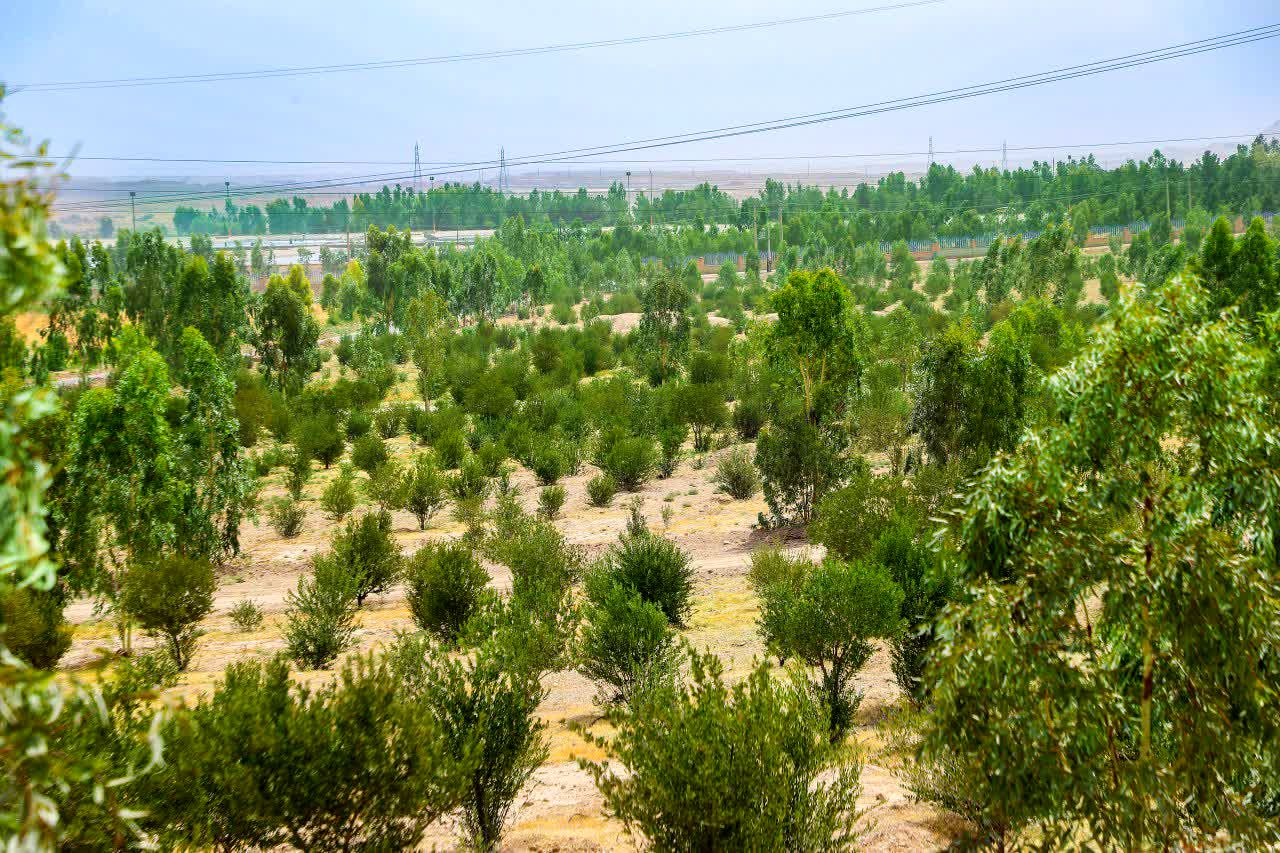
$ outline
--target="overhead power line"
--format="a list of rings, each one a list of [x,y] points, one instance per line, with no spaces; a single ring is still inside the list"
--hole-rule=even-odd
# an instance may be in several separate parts
[[[31,83],[14,87],[26,92],[50,92],[166,85],[303,76],[445,64],[542,55],[600,48],[652,43],[802,24],[830,21],[862,15],[940,4],[947,0],[913,0],[906,2],[781,19],[710,27],[654,34],[436,56],[325,65],[286,67],[256,70],[106,79]]]
[[[567,149],[521,158],[507,158],[507,167],[580,161],[586,158],[743,136],[951,102],[1098,75],[1280,37],[1280,24],[1271,24],[1212,37],[1033,74],[1010,77],[990,82],[838,109],[673,135],[634,140],[610,145]],[[301,191],[408,179],[412,175],[400,172],[242,188],[236,195],[257,195],[267,191]],[[435,172],[435,176],[459,174],[496,166],[495,160],[477,160],[460,167]],[[223,194],[193,193],[182,199],[191,201],[221,198]],[[162,201],[178,200],[178,196],[167,196]]]
[[[745,163],[779,161],[886,158],[895,157],[925,156],[925,150],[871,152],[768,154],[708,157],[638,158],[619,160],[582,160],[581,166],[613,165],[688,163]],[[135,155],[97,155],[65,154],[49,155],[52,160],[73,159],[77,161],[180,163],[223,165],[380,165],[412,166],[412,160],[372,160],[350,159],[337,160],[170,157]],[[1147,139],[1081,143],[1060,143],[1012,146],[976,147],[934,151],[939,155],[978,154],[1008,151],[1029,151],[1063,149],[1084,150],[1111,147],[1252,139],[1258,132],[1156,139]],[[422,167],[435,166],[450,167],[466,165],[466,161],[422,161]],[[137,180],[173,178],[172,175],[137,176]],[[207,177],[224,177],[220,174]]]

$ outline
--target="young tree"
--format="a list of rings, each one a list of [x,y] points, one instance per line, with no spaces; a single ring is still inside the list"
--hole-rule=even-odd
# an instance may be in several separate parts
[[[769,333],[768,347],[774,358],[798,372],[806,417],[812,424],[818,424],[824,411],[856,380],[861,369],[857,330],[853,321],[848,292],[836,274],[828,268],[815,273],[801,271],[790,274],[785,285],[772,295],[770,303],[779,316]]]
[[[579,668],[582,674],[596,682],[606,691],[597,699],[603,703],[628,702],[643,683],[671,673],[675,667],[676,636],[662,610],[644,599],[630,587],[615,583],[593,585],[589,592],[591,598],[578,650]]]
[[[356,600],[357,579],[347,568],[330,555],[318,555],[313,562],[312,577],[299,577],[296,591],[291,591],[287,597],[286,624],[284,634],[287,652],[291,659],[311,669],[324,669],[352,644],[356,627],[355,618],[358,607]]]
[[[688,343],[690,329],[689,306],[691,294],[687,286],[675,274],[665,273],[657,276],[642,290],[641,297],[643,312],[637,334],[644,347],[656,357],[658,382],[666,382]]]
[[[321,495],[320,502],[321,507],[333,521],[342,521],[356,506],[356,494],[354,470],[348,465],[343,465],[337,477],[332,480]]]
[[[141,561],[130,567],[124,578],[120,605],[146,631],[164,639],[174,663],[180,672],[190,664],[200,632],[197,628],[199,621],[212,610],[216,581],[212,565],[207,560],[180,557]]]
[[[449,646],[457,644],[464,626],[485,605],[489,576],[469,547],[461,543],[429,543],[421,548],[410,558],[405,569],[406,595],[413,620],[420,630],[427,631]]]
[[[410,512],[417,518],[420,530],[424,530],[432,517],[447,501],[445,478],[436,465],[434,460],[428,453],[421,453],[416,459],[412,467],[406,474],[404,494],[402,508]]]
[[[1020,453],[986,469],[955,518],[956,569],[966,593],[944,613],[927,678],[933,710],[925,728],[925,756],[947,756],[973,778],[972,796],[992,823],[1011,828],[1038,823],[1046,838],[1124,848],[1194,846],[1223,836],[1244,847],[1273,843],[1275,826],[1255,805],[1264,794],[1250,768],[1265,778],[1276,768],[1278,670],[1267,662],[1280,636],[1280,611],[1275,606],[1276,505],[1280,497],[1280,469],[1270,445],[1278,427],[1271,383],[1275,367],[1274,326],[1260,346],[1236,317],[1215,313],[1212,290],[1187,277],[1125,296],[1097,332],[1094,345],[1049,382],[1060,418],[1027,438]]]
[[[604,798],[606,809],[657,849],[830,851],[854,849],[862,833],[857,827],[860,763],[843,761],[824,735],[820,711],[804,686],[774,679],[763,665],[732,686],[725,682],[723,665],[714,655],[690,653],[690,683],[659,682],[637,692],[630,705],[613,706],[606,713],[617,734],[589,739],[629,771],[617,774],[606,762],[579,762],[593,777]]]
[[[269,383],[279,389],[297,389],[305,378],[318,367],[318,350],[319,326],[311,314],[309,303],[283,280],[275,278],[267,285],[255,316],[256,332],[255,340],[263,374]]]
[[[333,538],[331,553],[327,556],[352,577],[354,584],[353,594],[358,608],[370,594],[382,594],[399,579],[402,563],[402,556],[392,534],[392,520],[388,511],[368,512],[358,518],[351,518]]]
[[[819,670],[815,688],[822,695],[832,742],[838,742],[849,728],[862,696],[853,689],[853,676],[861,669],[873,650],[871,639],[893,637],[899,629],[899,612],[903,594],[881,565],[861,561],[847,562],[831,557],[806,572],[798,584],[776,583],[763,587],[761,621],[771,650],[783,657],[794,657]]]

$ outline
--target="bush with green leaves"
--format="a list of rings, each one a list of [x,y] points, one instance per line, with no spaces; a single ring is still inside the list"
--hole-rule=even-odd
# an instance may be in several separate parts
[[[660,476],[664,478],[672,476],[676,470],[684,443],[688,437],[688,425],[681,422],[673,424],[667,424],[660,428],[658,437],[661,454],[659,469]]]
[[[586,485],[588,500],[591,506],[601,508],[611,506],[617,491],[617,483],[608,473],[602,473],[590,479]]]
[[[278,534],[285,538],[292,538],[300,533],[306,514],[305,509],[299,501],[291,496],[282,496],[276,498],[269,503],[267,513],[269,521]]]
[[[548,520],[555,520],[559,515],[567,499],[567,491],[563,485],[551,485],[543,488],[539,494],[539,512]]]
[[[850,438],[843,428],[826,420],[815,423],[807,417],[796,401],[784,401],[777,416],[760,433],[757,440],[755,462],[761,476],[763,494],[775,524],[809,524],[819,501],[845,479],[852,464],[846,456]]]
[[[452,761],[469,766],[460,822],[469,846],[485,851],[497,849],[510,811],[531,777],[548,756],[544,722],[537,717],[537,709],[545,694],[538,671],[526,668],[518,637],[504,630],[491,637],[470,656],[458,657],[420,637],[404,637],[389,657],[402,684],[429,710],[444,732],[444,752]]]
[[[285,660],[234,662],[213,694],[174,718],[163,728],[164,766],[148,783],[155,792],[153,821],[165,848],[272,849],[287,846],[301,850],[413,849],[420,845],[427,826],[459,806],[473,765],[474,741],[451,751],[434,711],[404,688],[390,666],[369,656],[349,659],[335,679],[314,690],[291,680]]]
[[[853,678],[873,652],[872,639],[887,639],[898,633],[903,594],[883,567],[873,563],[847,562],[831,557],[808,570],[797,585],[778,581],[762,589],[760,623],[769,649],[780,656],[795,657],[818,671],[814,687],[827,709],[831,741],[840,741],[851,725],[861,698],[853,686]]]
[[[256,631],[263,624],[264,614],[262,608],[250,599],[243,599],[234,606],[229,612],[229,618],[239,631],[246,632]]]
[[[752,395],[737,399],[732,414],[732,423],[739,438],[744,441],[752,441],[756,439],[766,420],[764,405],[758,397]]]
[[[468,454],[468,447],[465,434],[459,429],[451,429],[444,432],[436,438],[432,445],[440,465],[446,470],[454,470],[459,468]]]
[[[343,455],[345,444],[336,417],[328,412],[305,418],[295,425],[293,435],[294,444],[307,458],[317,460],[327,469]]]
[[[647,532],[629,533],[620,537],[619,541],[608,549],[594,573],[601,577],[594,582],[602,583],[605,578],[635,591],[646,601],[658,607],[672,624],[683,628],[692,607],[693,570],[688,556],[673,541]]]
[[[500,476],[506,468],[505,464],[509,456],[506,446],[500,441],[487,441],[476,450],[475,456],[486,476],[493,478]]]
[[[637,491],[652,477],[656,469],[657,461],[653,439],[643,436],[621,438],[613,442],[600,460],[600,466],[618,485],[621,490],[632,492]]]
[[[691,652],[688,684],[663,679],[638,691],[629,704],[612,706],[605,715],[616,731],[609,737],[587,736],[607,754],[610,762],[579,762],[593,777],[604,799],[606,811],[658,850],[855,850],[863,831],[859,827],[860,762],[827,741],[820,711],[804,685],[774,677],[762,666],[731,686],[725,682],[723,665],[714,655]],[[613,771],[610,761],[626,768],[626,774]]]
[[[351,462],[357,469],[370,473],[389,458],[389,453],[382,438],[373,433],[368,433],[355,440],[352,445]]]
[[[954,594],[952,577],[921,538],[914,519],[898,517],[891,522],[871,549],[870,559],[884,567],[904,594],[901,608],[902,630],[890,639],[891,666],[899,686],[913,702],[920,703],[926,699],[923,677],[926,658],[936,639],[936,624],[939,616]]]
[[[73,632],[66,622],[59,592],[55,590],[47,592],[26,587],[0,587],[0,644],[29,665],[38,669],[52,669],[71,646]]]
[[[718,462],[712,480],[721,490],[737,500],[746,500],[754,497],[759,489],[759,479],[750,453],[745,448],[738,448],[721,456]]]
[[[392,534],[392,518],[387,511],[368,512],[357,518],[350,518],[332,539],[329,557],[351,575],[354,585],[353,593],[358,608],[370,594],[384,594],[399,578],[404,559]]]
[[[543,440],[534,444],[527,463],[541,485],[554,485],[563,477],[571,474],[577,466],[576,451],[563,440]]]
[[[319,500],[319,504],[332,521],[341,521],[356,507],[357,499],[354,471],[350,466],[344,465],[337,476],[333,478],[323,491]]]
[[[311,577],[300,576],[296,590],[288,593],[284,635],[289,658],[309,669],[324,669],[354,642],[355,618],[358,607],[356,600],[356,579],[348,570],[330,555],[319,555],[314,559]]]
[[[465,625],[484,605],[489,595],[487,588],[489,577],[472,550],[462,543],[427,543],[408,560],[405,572],[406,595],[411,615],[416,625],[446,643],[456,644]]]
[[[682,419],[691,427],[694,451],[701,452],[710,449],[712,436],[728,421],[728,412],[723,391],[718,384],[705,384],[692,383],[681,386],[678,390],[676,403]]]
[[[914,515],[910,494],[899,478],[892,476],[874,476],[865,463],[859,463],[849,478],[848,484],[824,497],[819,503],[809,533],[812,540],[825,546],[829,552],[845,559],[860,559],[867,556],[881,534],[900,518]]]
[[[417,456],[411,468],[405,474],[402,508],[413,514],[418,521],[420,530],[425,530],[427,524],[434,515],[447,501],[446,480],[430,454],[422,453]]]
[[[404,426],[402,410],[394,406],[378,410],[374,415],[373,424],[375,431],[384,439],[391,439],[401,434]]]
[[[200,620],[212,610],[216,580],[212,564],[206,560],[176,556],[140,561],[130,567],[124,577],[120,603],[123,610],[151,635],[163,640],[178,669],[184,671],[191,661],[200,632],[198,628]]]
[[[287,466],[285,478],[285,486],[289,496],[296,501],[302,499],[304,489],[312,474],[312,458],[305,448],[297,447],[287,458],[286,462]]]
[[[406,473],[400,463],[395,458],[389,458],[373,469],[364,485],[366,495],[377,504],[380,510],[389,511],[403,506],[407,491]]]
[[[589,601],[585,614],[585,622],[577,650],[578,668],[587,677],[597,683],[602,691],[598,698],[602,703],[627,702],[641,685],[656,678],[669,677],[676,667],[677,659],[676,635],[663,611],[644,599],[632,588],[602,577],[587,586]]]
[[[448,488],[455,501],[479,500],[483,501],[488,495],[491,488],[491,483],[479,461],[473,457],[469,457],[452,477],[448,481]]]
[[[372,426],[372,419],[369,413],[359,409],[348,412],[345,428],[347,437],[350,441],[354,442],[368,434]]]

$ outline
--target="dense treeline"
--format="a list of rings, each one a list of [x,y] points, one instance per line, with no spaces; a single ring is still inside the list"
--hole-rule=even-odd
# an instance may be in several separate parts
[[[1038,230],[1069,217],[1077,228],[1120,226],[1152,221],[1161,213],[1177,221],[1192,217],[1197,210],[1209,214],[1247,214],[1280,209],[1280,141],[1261,138],[1223,158],[1208,151],[1191,164],[1168,159],[1159,153],[1106,170],[1092,156],[1008,170],[978,167],[967,173],[936,163],[920,179],[909,180],[899,171],[850,191],[782,184],[770,179],[759,193],[740,203],[706,183],[689,191],[667,191],[654,199],[639,190],[630,206],[624,186],[616,183],[604,194],[531,191],[528,195],[500,194],[479,184],[450,184],[424,192],[397,185],[318,207],[301,197],[274,199],[263,210],[253,205],[203,211],[180,206],[173,217],[177,233],[221,234],[230,229],[237,234],[290,233],[333,234],[365,231],[368,227],[408,229],[494,228],[514,215],[532,224],[612,226],[625,225],[643,232],[652,219],[655,226],[687,226],[702,231],[713,225],[737,227],[749,242],[764,224],[782,218],[785,243],[804,246],[803,232],[821,229],[828,244],[930,240]],[[652,235],[640,250],[642,255],[662,256]],[[744,251],[746,241],[734,247],[703,251]]]
[[[1112,253],[1089,257],[1076,216],[1043,208],[1032,238],[997,238],[981,260],[919,266],[899,230],[887,259],[874,234],[849,235],[859,203],[833,196],[829,215],[795,207],[775,271],[726,265],[712,281],[677,263],[642,264],[647,255],[678,259],[693,240],[751,238],[749,229],[556,228],[546,217],[512,215],[468,251],[418,248],[395,222],[368,230],[353,258],[326,256],[324,281],[212,249],[207,236],[171,246],[157,233],[122,232],[114,246],[46,243],[42,222],[47,200],[25,181],[0,194],[4,506],[0,570],[1,734],[0,828],[23,847],[412,848],[446,815],[468,845],[495,850],[531,775],[548,757],[543,675],[574,668],[597,685],[608,732],[585,735],[616,763],[584,761],[611,814],[656,847],[848,850],[860,840],[857,673],[885,646],[904,700],[894,713],[907,777],[915,794],[963,817],[975,843],[1062,842],[1126,848],[1275,844],[1280,782],[1280,606],[1277,557],[1280,250],[1260,217],[1238,238],[1227,220],[1194,213],[1177,239],[1167,218]],[[766,661],[735,682],[715,655],[686,648],[698,587],[689,554],[634,502],[621,535],[592,561],[557,530],[568,477],[589,474],[588,502],[599,507],[711,462],[707,477],[735,501],[763,492],[762,532],[802,534],[825,549],[821,563],[769,545],[754,553],[749,574]],[[238,556],[242,521],[256,511],[284,538],[322,511],[334,530],[286,599],[280,656],[232,664],[217,687],[189,707],[153,703],[196,658],[221,567]],[[111,674],[50,672],[71,643],[62,610],[73,595],[93,597],[127,655],[103,660]],[[403,587],[413,628],[375,655],[355,650],[365,607],[394,586]],[[392,513],[408,513],[423,530],[447,507],[462,533],[401,552]],[[934,215],[971,180],[932,177],[900,188]],[[46,337],[30,350],[17,332],[17,313],[46,312]],[[47,385],[52,370],[97,368],[106,381]],[[243,599],[229,616],[246,631],[262,628],[261,608]],[[536,514],[528,511],[512,476],[517,465],[537,482]],[[1264,174],[1280,153],[1261,144],[1238,156]],[[1212,209],[1252,206],[1227,179]],[[337,677],[310,688],[291,671],[332,669]],[[486,562],[510,571],[510,591],[491,589]],[[135,627],[154,638],[152,651],[133,650]],[[627,332],[603,318],[638,314]]]

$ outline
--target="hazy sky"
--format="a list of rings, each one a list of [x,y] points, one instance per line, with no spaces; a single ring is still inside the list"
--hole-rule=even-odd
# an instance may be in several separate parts
[[[947,0],[936,5],[772,29],[524,58],[306,77],[62,93],[17,93],[4,105],[11,120],[66,151],[76,143],[84,155],[283,159],[409,159],[416,139],[427,162],[494,157],[502,144],[510,157],[794,115],[973,84],[1280,22],[1278,0]],[[628,36],[845,10],[894,2],[890,0],[703,1],[435,3],[383,0],[361,2],[225,0],[213,4],[45,0],[11,4],[0,32],[0,79],[15,84],[395,59]],[[923,150],[931,134],[938,150],[1001,144],[1063,144],[1253,132],[1280,119],[1279,39],[1111,74],[957,103],[634,155],[638,159],[732,155],[793,155]],[[74,172],[83,175],[134,174],[229,175],[278,171],[267,167],[80,162]],[[379,167],[337,167],[338,174],[380,171]]]

